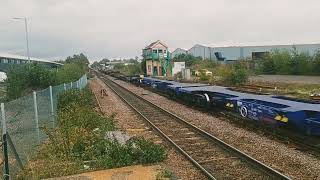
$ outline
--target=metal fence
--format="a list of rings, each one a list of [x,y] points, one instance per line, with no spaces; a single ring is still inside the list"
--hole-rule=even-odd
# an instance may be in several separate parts
[[[41,91],[34,91],[33,93],[15,100],[5,103],[1,103],[1,115],[2,119],[1,123],[2,127],[2,140],[3,156],[2,158],[4,166],[3,171],[4,179],[9,179],[9,175],[16,174],[19,170],[25,166],[28,161],[36,151],[38,145],[47,138],[45,134],[41,129],[42,127],[51,128],[56,127],[57,123],[56,114],[57,116],[57,111],[58,93],[74,88],[83,89],[87,84],[87,76],[83,75],[78,81],[68,83],[55,86],[51,86]]]

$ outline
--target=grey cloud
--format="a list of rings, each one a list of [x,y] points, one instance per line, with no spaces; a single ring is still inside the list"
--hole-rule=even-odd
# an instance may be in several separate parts
[[[143,47],[152,41],[159,39],[163,40],[173,49],[177,47],[188,48],[197,43],[202,44],[234,45],[250,43],[257,44],[265,43],[286,44],[319,42],[320,38],[318,34],[320,27],[318,22],[320,15],[318,9],[320,2],[316,0],[271,0],[267,1],[247,0],[200,0],[196,1],[172,0],[155,1],[151,0],[69,0],[30,0],[26,1],[16,0],[4,0],[1,5],[0,18],[0,51],[15,52],[23,55],[25,51],[24,30],[23,22],[13,21],[11,17],[24,16],[29,17],[30,37],[30,47],[32,55],[42,58],[63,58],[74,53],[85,52],[93,61],[105,57],[130,57],[139,56]]]

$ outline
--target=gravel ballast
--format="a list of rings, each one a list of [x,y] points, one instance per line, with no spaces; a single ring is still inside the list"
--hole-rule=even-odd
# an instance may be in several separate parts
[[[90,83],[90,86],[92,90],[96,95],[100,105],[102,113],[108,116],[114,116],[116,123],[117,129],[125,131],[131,136],[143,137],[152,141],[156,143],[164,145],[166,149],[167,154],[167,158],[164,162],[160,163],[161,166],[168,170],[172,171],[177,179],[192,179],[196,180],[201,179],[207,179],[203,174],[186,159],[180,154],[171,146],[165,142],[153,131],[149,127],[135,112],[131,109],[110,89],[98,78],[93,78]],[[102,96],[100,90],[105,88],[107,96]]]
[[[291,148],[285,144],[271,139],[260,134],[238,127],[230,122],[221,119],[200,111],[191,108],[152,92],[120,80],[114,80],[119,84],[135,93],[156,104],[167,110],[172,112],[183,118],[189,122],[195,125],[228,143],[246,153],[256,159],[266,164],[293,179],[320,179],[320,160],[316,157],[310,154],[302,152],[294,148]]]

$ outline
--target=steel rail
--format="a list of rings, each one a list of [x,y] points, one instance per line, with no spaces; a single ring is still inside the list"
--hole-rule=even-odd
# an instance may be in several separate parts
[[[114,85],[148,104],[174,118],[188,127],[194,130],[200,134],[208,140],[218,145],[223,149],[235,155],[244,161],[248,163],[253,167],[267,175],[274,178],[279,179],[291,179],[286,176],[264,164],[244,153],[232,146],[226,143],[214,136],[191,124],[174,114],[164,109],[145,99],[132,92],[113,81],[108,78],[104,78],[107,85],[127,104],[133,109],[142,117],[156,130],[167,140],[172,144],[185,156],[196,166],[206,175],[211,179],[215,179],[213,175],[209,172],[194,159],[186,152],[180,147],[169,137],[163,132],[153,123],[136,108],[132,105],[119,93],[117,91],[112,85],[108,84],[107,81],[112,83]]]

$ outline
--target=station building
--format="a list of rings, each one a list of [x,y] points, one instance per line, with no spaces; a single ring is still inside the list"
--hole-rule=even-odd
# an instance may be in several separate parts
[[[172,52],[171,57],[174,57],[180,54],[190,54],[196,57],[201,57],[204,59],[214,60],[219,62],[226,63],[232,62],[241,59],[252,59],[254,60],[259,59],[268,53],[274,50],[286,50],[290,51],[294,48],[299,52],[305,52],[312,56],[320,49],[320,44],[304,44],[282,45],[277,45],[255,46],[240,46],[218,47],[214,47],[201,45],[197,44],[188,50],[183,50],[185,49],[178,48]]]
[[[172,70],[171,71],[170,53],[168,50],[168,46],[164,43],[159,40],[158,40],[145,47],[142,51],[142,55],[144,59],[146,62],[146,75],[149,76],[171,76]]]

